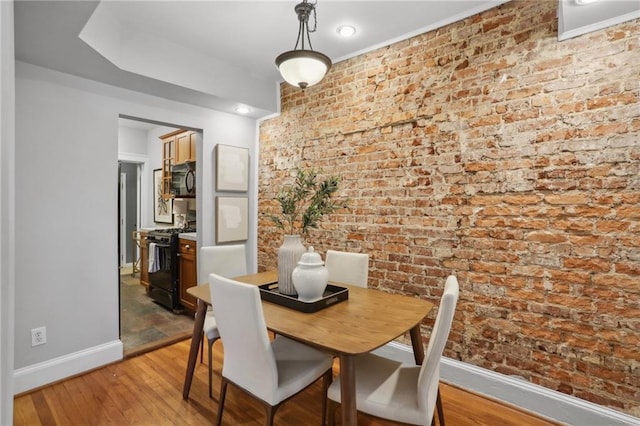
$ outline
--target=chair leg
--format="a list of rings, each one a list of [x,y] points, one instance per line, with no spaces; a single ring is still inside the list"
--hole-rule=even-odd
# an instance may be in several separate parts
[[[328,425],[330,426],[334,426],[335,424],[335,413],[337,409],[339,404],[336,402],[332,400],[328,400],[327,414],[328,418]],[[324,422],[323,425],[324,426]]]
[[[437,397],[436,401],[436,405],[438,414],[439,425],[441,426],[445,426],[444,413],[441,398],[441,396],[439,388],[438,389]]]
[[[277,406],[273,406],[267,405],[266,407],[267,417],[266,422],[266,426],[273,426],[274,419],[275,415],[275,413],[278,407]]]
[[[213,348],[212,350],[213,345],[217,339],[213,339],[213,340],[208,341],[209,348],[208,349],[208,364],[209,386],[209,396],[212,400],[213,398],[212,391],[212,387],[213,365],[213,359],[212,354]]]
[[[321,425],[323,426],[326,424],[326,420],[328,407],[327,403],[328,399],[327,396],[328,388],[331,383],[333,379],[333,372],[331,367],[323,374],[322,386],[322,390],[323,394],[322,399],[322,421]]]
[[[222,421],[223,410],[225,401],[226,393],[227,389],[228,381],[225,377],[222,377],[221,384],[217,416],[216,421],[216,425],[219,426],[221,425]]]

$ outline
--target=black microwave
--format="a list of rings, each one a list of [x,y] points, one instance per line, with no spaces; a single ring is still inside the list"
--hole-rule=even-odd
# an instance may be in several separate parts
[[[186,163],[172,166],[172,193],[175,197],[182,198],[195,197],[196,193],[195,188],[195,162],[188,162]]]

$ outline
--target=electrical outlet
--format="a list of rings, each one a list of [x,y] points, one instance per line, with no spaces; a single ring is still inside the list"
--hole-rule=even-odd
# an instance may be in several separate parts
[[[32,340],[32,347],[35,346],[41,345],[46,343],[46,327],[38,327],[40,328],[35,328],[31,330]]]

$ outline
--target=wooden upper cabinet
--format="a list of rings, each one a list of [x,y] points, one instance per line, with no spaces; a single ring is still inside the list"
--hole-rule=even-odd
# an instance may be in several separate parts
[[[176,141],[177,149],[176,160],[175,164],[182,164],[186,162],[195,162],[196,158],[195,147],[195,132],[190,131],[176,135]]]
[[[162,143],[162,194],[163,198],[173,198],[172,189],[172,167],[187,162],[196,162],[196,132],[181,129],[176,131],[160,136]]]
[[[171,198],[172,196],[171,192],[172,188],[172,166],[175,162],[176,143],[176,139],[175,135],[169,135],[171,136],[162,137],[162,147],[163,153],[161,169],[162,167],[162,194],[163,198]]]

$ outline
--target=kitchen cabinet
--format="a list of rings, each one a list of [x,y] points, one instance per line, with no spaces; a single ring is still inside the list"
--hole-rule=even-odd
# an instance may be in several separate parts
[[[160,136],[162,143],[162,162],[161,166],[162,172],[162,198],[173,198],[172,187],[172,170],[173,166],[196,161],[196,132],[181,129],[176,131]]]
[[[171,188],[172,186],[172,166],[174,162],[175,148],[175,135],[165,135],[165,137],[161,137],[162,141],[162,158],[161,169],[162,173],[161,182],[161,192],[163,199],[172,198]]]
[[[179,277],[180,286],[179,290],[181,303],[185,308],[193,313],[195,313],[197,306],[197,299],[187,293],[187,289],[196,285],[197,285],[197,269],[196,246],[196,242],[192,240],[179,238]]]
[[[196,155],[195,136],[195,132],[191,131],[188,131],[183,133],[176,135],[176,160],[175,164],[182,164],[186,162],[195,162]]]
[[[148,261],[148,245],[147,236],[149,234],[145,231],[140,231],[140,284],[144,286],[147,291],[149,286]]]

